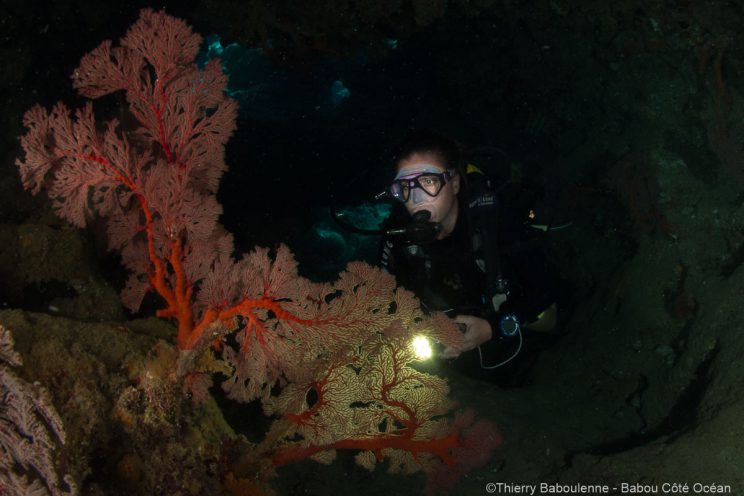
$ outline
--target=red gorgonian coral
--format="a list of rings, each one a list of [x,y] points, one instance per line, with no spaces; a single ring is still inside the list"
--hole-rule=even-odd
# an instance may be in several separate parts
[[[308,457],[324,460],[337,449],[360,449],[359,463],[368,467],[383,457],[392,457],[391,470],[424,469],[444,484],[442,466],[457,475],[485,462],[500,440],[492,425],[466,415],[446,420],[452,408],[444,380],[415,370],[409,343],[412,334],[421,334],[453,346],[461,337],[454,324],[442,315],[424,316],[412,294],[396,288],[393,277],[363,263],[351,263],[334,283],[315,283],[298,276],[295,260],[286,245],[273,250],[258,248],[236,261],[231,237],[217,222],[221,209],[215,196],[225,166],[224,148],[235,127],[237,106],[224,92],[227,82],[216,59],[199,68],[195,61],[202,39],[181,20],[147,9],[115,48],[108,40],[84,57],[72,77],[75,88],[89,100],[124,90],[129,110],[126,125],[115,119],[98,125],[90,101],[71,118],[65,103],[57,103],[50,113],[38,105],[27,112],[23,121],[29,131],[20,139],[26,156],[17,161],[24,187],[35,193],[46,188],[57,214],[80,227],[94,214],[107,221],[109,248],[118,251],[131,274],[121,298],[130,309],[137,310],[146,291],[154,290],[165,302],[158,316],[174,319],[178,324],[177,345],[183,351],[178,377],[193,375],[197,358],[217,344],[232,372],[223,385],[231,397],[240,401],[263,400],[266,412],[280,417],[253,454],[275,466]],[[227,335],[235,335],[234,345],[224,342]]]

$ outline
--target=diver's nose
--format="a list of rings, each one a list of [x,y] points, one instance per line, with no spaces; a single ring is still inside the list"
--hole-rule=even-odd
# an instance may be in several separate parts
[[[424,191],[419,188],[413,188],[411,191],[411,196],[410,200],[413,206],[423,203],[427,200],[428,196]]]

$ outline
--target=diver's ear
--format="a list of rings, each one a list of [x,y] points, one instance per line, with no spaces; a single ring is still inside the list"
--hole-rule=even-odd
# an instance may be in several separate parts
[[[451,179],[452,186],[454,194],[456,195],[459,193],[460,189],[460,181],[461,177],[458,171]]]

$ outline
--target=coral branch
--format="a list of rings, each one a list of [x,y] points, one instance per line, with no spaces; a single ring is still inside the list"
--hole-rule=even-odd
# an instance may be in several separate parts
[[[358,439],[345,439],[322,446],[309,445],[309,446],[287,448],[273,455],[272,462],[276,467],[311,457],[319,452],[337,449],[367,450],[376,454],[376,458],[380,461],[384,458],[383,450],[390,449],[396,449],[408,452],[415,456],[425,453],[434,454],[443,462],[448,465],[454,465],[454,459],[449,451],[458,446],[460,441],[458,433],[453,433],[447,436],[439,438],[417,440],[404,436],[387,435],[383,436],[374,436]]]
[[[58,462],[60,456],[54,452],[65,443],[65,434],[61,419],[52,405],[48,392],[37,384],[31,384],[18,377],[9,367],[22,365],[20,357],[13,348],[13,341],[10,331],[0,325],[0,494],[19,494],[60,496],[78,494],[77,488],[69,474],[61,477],[58,473]]]
[[[194,62],[201,39],[182,21],[146,8],[117,48],[107,41],[85,57],[73,75],[74,85],[84,97],[97,98],[115,91],[126,90],[131,113],[141,125],[130,134],[137,137],[134,147],[116,121],[110,121],[98,132],[90,102],[72,120],[65,105],[59,102],[49,115],[39,107],[32,108],[23,119],[29,131],[21,140],[26,158],[17,162],[25,186],[35,192],[46,186],[58,214],[82,227],[92,212],[112,218],[110,238],[117,240],[112,247],[122,250],[125,264],[134,272],[124,301],[133,309],[139,308],[145,283],[165,300],[166,307],[161,314],[178,320],[180,337],[193,332],[192,295],[194,280],[187,277],[184,265],[184,246],[199,243],[217,243],[219,207],[215,201],[199,196],[204,192],[215,193],[219,177],[224,170],[224,145],[235,128],[236,104],[224,94],[226,79],[215,61],[202,70]],[[144,265],[136,247],[139,232],[145,232],[147,261]],[[145,220],[142,229],[124,220],[133,209]],[[200,250],[204,257],[213,257],[216,251]],[[210,261],[205,259],[200,265],[208,266]]]

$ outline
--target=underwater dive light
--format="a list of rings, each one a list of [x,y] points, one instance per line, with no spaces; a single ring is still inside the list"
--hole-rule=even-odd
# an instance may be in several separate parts
[[[420,360],[427,360],[432,357],[434,353],[433,348],[429,339],[425,336],[421,335],[418,335],[413,338],[411,342],[411,346],[417,359]]]

